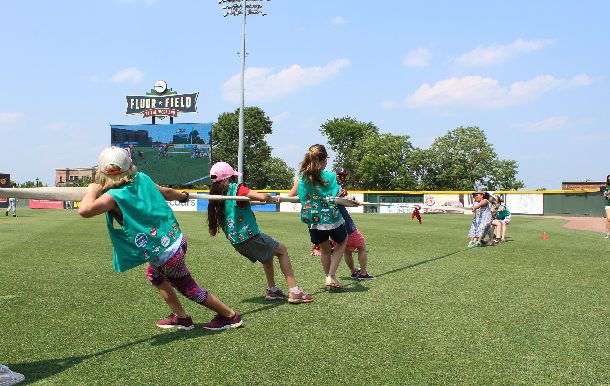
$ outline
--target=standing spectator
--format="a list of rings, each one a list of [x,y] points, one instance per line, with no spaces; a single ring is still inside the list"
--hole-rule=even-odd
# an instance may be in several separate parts
[[[468,247],[479,247],[484,245],[480,242],[486,233],[487,234],[492,222],[492,217],[488,194],[484,191],[480,190],[472,194],[475,202],[472,207],[473,215],[473,221],[469,231],[468,236],[470,239]]]
[[[12,212],[12,216],[15,217],[16,217],[16,207],[19,200],[15,198],[9,198],[8,201],[9,205],[6,210],[5,215],[8,216],[10,210]],[[17,187],[15,186],[17,185],[13,184],[13,188]]]
[[[607,177],[606,175],[606,189],[604,192],[604,197],[606,200],[606,207],[605,205],[606,213],[606,237],[604,238],[610,239],[610,175],[609,173]]]

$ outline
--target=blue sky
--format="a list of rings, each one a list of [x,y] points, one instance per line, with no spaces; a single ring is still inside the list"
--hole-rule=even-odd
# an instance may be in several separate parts
[[[409,135],[414,146],[427,148],[435,138],[457,127],[475,125],[483,129],[500,158],[517,160],[520,177],[528,188],[560,189],[562,181],[589,180],[602,181],[609,172],[610,124],[609,1],[439,1],[275,0],[263,3],[268,16],[249,16],[247,25],[246,104],[259,106],[273,119],[273,135],[266,137],[275,155],[295,168],[310,144],[325,142],[318,129],[329,118],[348,116],[377,125],[381,132]],[[0,29],[3,53],[0,68],[3,77],[0,110],[0,132],[4,141],[0,154],[0,172],[9,173],[18,183],[37,178],[53,185],[55,168],[93,166],[101,149],[110,144],[110,124],[150,124],[150,119],[125,115],[125,95],[143,94],[162,78],[177,92],[199,92],[198,114],[181,114],[175,122],[214,122],[220,113],[235,110],[239,104],[241,18],[225,17],[218,1],[140,0],[6,1],[0,2],[3,18]]]

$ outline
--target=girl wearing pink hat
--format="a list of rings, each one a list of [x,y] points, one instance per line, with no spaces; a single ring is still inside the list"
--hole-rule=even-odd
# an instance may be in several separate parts
[[[287,298],[289,303],[295,304],[312,302],[312,297],[304,292],[297,284],[286,247],[259,230],[255,217],[249,202],[232,200],[211,200],[208,205],[208,223],[210,235],[215,236],[220,228],[236,251],[254,263],[258,261],[262,263],[267,282],[265,300],[283,300]],[[231,196],[243,196],[260,202],[271,203],[278,203],[269,193],[260,193],[249,189],[243,184],[238,184],[234,178],[242,174],[235,171],[227,162],[218,162],[212,166],[210,173],[212,183],[209,194]],[[273,255],[278,257],[280,267],[286,279],[290,294],[286,295],[275,285]]]

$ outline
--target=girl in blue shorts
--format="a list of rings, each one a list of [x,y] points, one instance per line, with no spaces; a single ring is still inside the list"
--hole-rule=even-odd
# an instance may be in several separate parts
[[[320,246],[321,262],[326,276],[325,283],[329,289],[339,289],[344,287],[336,278],[336,273],[347,243],[347,234],[343,218],[335,201],[335,197],[339,194],[340,188],[337,182],[336,174],[325,170],[328,160],[328,153],[323,145],[317,144],[311,146],[306,153],[300,167],[299,174],[295,180],[294,185],[288,196],[298,196],[301,204],[301,221],[308,225],[311,242]],[[330,238],[337,243],[331,252]]]

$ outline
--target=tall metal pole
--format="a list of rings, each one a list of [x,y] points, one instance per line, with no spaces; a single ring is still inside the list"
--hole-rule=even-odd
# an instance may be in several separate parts
[[[238,152],[238,172],[243,174],[237,179],[241,184],[243,181],[243,177],[245,129],[245,120],[244,116],[245,104],[245,68],[246,46],[246,17],[248,14],[265,16],[266,15],[262,10],[263,6],[259,4],[249,4],[246,2],[263,2],[266,0],[219,0],[219,4],[227,4],[223,7],[227,12],[223,15],[224,17],[242,15],[242,41],[240,58],[241,60],[240,83],[240,100],[239,123]]]
[[[243,0],[242,25],[242,34],[241,57],[240,86],[240,100],[239,123],[239,134],[238,157],[238,172],[242,173],[238,178],[238,183],[243,183],[243,173],[244,151],[244,115],[245,93],[245,71],[246,39],[245,37],[246,33],[246,18],[247,14],[246,1],[248,0]]]

